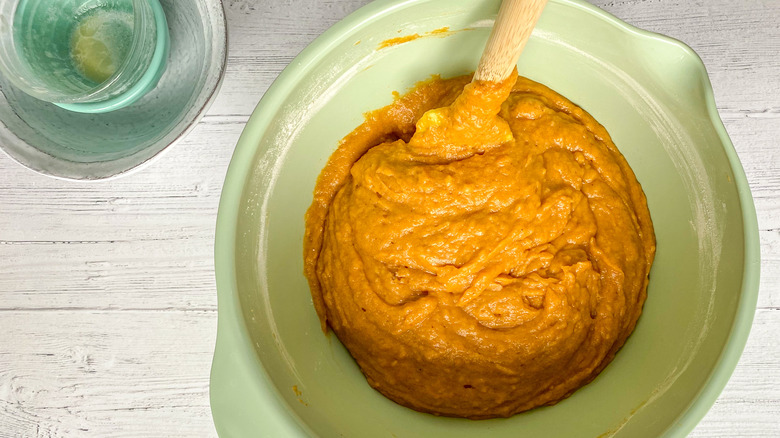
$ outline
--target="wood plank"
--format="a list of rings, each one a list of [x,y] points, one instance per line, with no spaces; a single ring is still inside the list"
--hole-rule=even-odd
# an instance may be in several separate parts
[[[207,236],[186,238],[115,241],[53,243],[23,243],[11,245],[0,245],[0,256],[5,261],[0,268],[0,288],[3,298],[0,302],[0,312],[10,310],[58,310],[62,309],[85,310],[196,310],[208,312],[216,312],[216,295],[213,268],[213,236],[210,231]]]
[[[205,123],[198,125],[182,143],[175,145],[159,159],[140,171],[118,179],[94,183],[65,182],[35,174],[13,162],[4,155],[0,156],[0,243],[85,242],[185,239],[197,236],[205,239],[213,235],[220,193],[229,161],[236,142],[245,124],[240,120],[226,123]],[[0,245],[0,260],[8,249]]]
[[[774,309],[780,310],[780,229],[776,229],[760,233],[761,257],[760,289],[758,306],[759,308]],[[780,325],[777,330],[780,332]]]
[[[213,312],[123,311],[5,311],[0,318],[0,329],[5,339],[0,355],[0,436],[60,437],[83,436],[117,437],[159,436],[178,437],[215,436],[208,401],[208,378],[215,336],[216,316]]]

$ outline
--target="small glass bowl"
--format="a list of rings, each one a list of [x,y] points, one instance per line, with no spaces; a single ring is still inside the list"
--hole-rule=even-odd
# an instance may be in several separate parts
[[[130,105],[155,86],[164,71],[169,49],[169,39],[166,17],[158,0],[2,0],[0,4],[0,70],[7,80],[22,91],[36,98],[75,112],[96,113],[111,111]],[[85,74],[85,68],[79,69],[72,55],[77,31],[86,36],[87,43],[97,40],[101,46],[96,50],[107,50],[108,45],[114,46],[117,67],[107,69],[92,65],[92,71]],[[91,39],[97,32],[105,32],[104,39]]]
[[[167,20],[170,48],[165,70],[156,86],[133,104],[114,111],[98,113],[73,112],[29,95],[11,83],[5,75],[0,74],[0,151],[30,170],[53,178],[86,182],[104,180],[129,174],[148,165],[192,131],[214,100],[225,72],[227,57],[227,28],[221,0],[159,0]]]

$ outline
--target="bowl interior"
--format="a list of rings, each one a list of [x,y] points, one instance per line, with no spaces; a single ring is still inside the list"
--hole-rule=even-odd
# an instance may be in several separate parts
[[[370,388],[355,363],[334,335],[322,335],[302,270],[303,219],[317,176],[340,139],[362,121],[362,114],[392,102],[391,91],[403,91],[434,73],[449,76],[473,72],[498,8],[498,0],[426,0],[373,3],[330,30],[302,54],[261,102],[239,143],[224,189],[217,234],[217,273],[220,298],[220,329],[212,379],[212,407],[218,430],[227,437],[258,431],[318,436],[463,437],[490,433],[490,437],[541,436],[684,436],[704,414],[726,382],[712,378],[726,349],[740,307],[752,299],[742,296],[746,238],[743,209],[753,209],[741,201],[737,181],[745,181],[740,166],[728,152],[733,150],[716,115],[706,74],[699,58],[683,44],[635,30],[584,3],[568,0],[550,1],[519,63],[520,73],[555,89],[591,113],[608,130],[634,170],[646,193],[659,244],[644,311],[635,331],[616,358],[597,379],[555,406],[537,409],[506,419],[479,421],[435,417],[398,406]],[[450,31],[378,50],[379,42],[391,38],[444,28]],[[704,406],[694,402],[709,390]]]
[[[109,177],[126,171],[148,161],[177,139],[198,120],[215,94],[224,70],[226,47],[226,33],[221,2],[213,0],[186,1],[160,0],[169,26],[170,51],[166,69],[156,87],[132,105],[115,111],[99,114],[86,114],[69,111],[27,95],[0,77],[0,142],[4,151],[22,164],[42,173],[64,178],[89,180]]]

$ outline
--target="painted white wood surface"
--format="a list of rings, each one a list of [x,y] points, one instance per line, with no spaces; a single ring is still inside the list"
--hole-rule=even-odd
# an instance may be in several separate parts
[[[144,171],[113,181],[94,184],[63,182],[38,176],[0,155],[0,437],[121,436],[215,436],[208,403],[208,379],[216,328],[216,294],[213,273],[213,237],[220,190],[233,148],[252,109],[279,72],[317,35],[368,0],[226,0],[230,37],[230,61],[220,96],[197,128],[184,141]],[[759,306],[746,350],[728,386],[692,437],[780,437],[780,150],[780,0],[594,0],[596,4],[634,25],[678,38],[693,47],[704,60],[712,80],[719,109],[746,170],[758,213],[763,262]]]

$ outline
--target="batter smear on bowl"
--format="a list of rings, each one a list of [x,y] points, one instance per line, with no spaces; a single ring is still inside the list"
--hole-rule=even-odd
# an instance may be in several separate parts
[[[507,416],[560,401],[596,377],[612,359],[634,329],[646,297],[648,274],[655,254],[655,238],[645,196],[633,172],[603,126],[581,108],[545,86],[515,74],[501,83],[474,81],[468,76],[424,81],[386,107],[367,114],[366,121],[343,139],[317,180],[313,203],[306,214],[305,271],[323,330],[332,329],[354,357],[370,385],[395,402],[423,412],[476,419]]]

